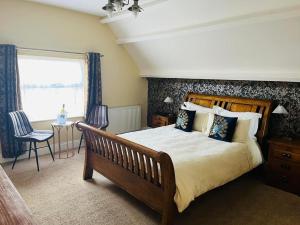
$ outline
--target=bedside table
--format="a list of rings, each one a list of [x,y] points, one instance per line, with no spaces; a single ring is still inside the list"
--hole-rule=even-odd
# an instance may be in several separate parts
[[[175,123],[175,116],[171,115],[163,114],[154,114],[152,117],[151,126],[155,128],[156,127],[166,126],[171,124]]]
[[[269,151],[268,160],[266,168],[266,173],[267,183],[271,185],[293,193],[300,194],[300,140],[287,140],[283,138],[274,138],[269,141]]]

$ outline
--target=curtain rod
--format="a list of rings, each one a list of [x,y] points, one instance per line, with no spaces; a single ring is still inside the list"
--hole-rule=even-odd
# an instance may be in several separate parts
[[[88,53],[74,52],[69,51],[53,50],[45,49],[33,48],[17,47],[18,50],[30,50],[39,51],[52,52],[63,53],[72,54],[85,55]],[[101,54],[100,57],[104,57],[105,56]]]

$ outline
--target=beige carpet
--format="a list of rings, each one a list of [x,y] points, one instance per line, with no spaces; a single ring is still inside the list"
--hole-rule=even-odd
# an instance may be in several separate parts
[[[4,166],[5,170],[32,211],[37,224],[44,225],[96,225],[150,225],[159,224],[160,216],[133,198],[96,172],[92,181],[88,182],[82,180],[83,158],[83,150],[81,154],[69,159],[56,160],[54,163],[49,156],[40,157],[40,165],[41,171],[37,173],[35,159],[18,161],[15,168],[11,170],[10,165]],[[210,192],[194,201],[184,213],[176,216],[175,225],[234,225],[300,225],[300,197],[266,185],[252,176],[245,176],[221,188]]]

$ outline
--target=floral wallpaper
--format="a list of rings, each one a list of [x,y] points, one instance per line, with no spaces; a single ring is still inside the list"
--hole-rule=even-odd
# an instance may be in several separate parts
[[[237,81],[215,80],[174,79],[152,78],[148,78],[148,125],[150,125],[152,114],[159,112],[170,113],[177,113],[180,106],[183,102],[185,97],[188,92],[192,92],[205,94],[234,96],[243,97],[263,99],[269,99],[273,100],[274,108],[279,104],[282,104],[286,108],[290,115],[280,115],[272,114],[271,116],[269,132],[271,136],[287,136],[300,137],[300,83],[286,82],[258,81]],[[175,101],[171,104],[167,104],[163,102],[168,95]]]

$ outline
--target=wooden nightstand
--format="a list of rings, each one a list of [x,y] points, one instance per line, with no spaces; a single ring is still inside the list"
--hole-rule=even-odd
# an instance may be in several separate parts
[[[171,115],[159,114],[154,114],[152,117],[151,126],[155,128],[156,127],[166,126],[171,124],[175,123],[175,116]]]
[[[274,138],[269,141],[269,153],[268,160],[266,168],[267,182],[271,185],[293,193],[300,194],[300,140],[292,140],[292,141],[281,138]]]

